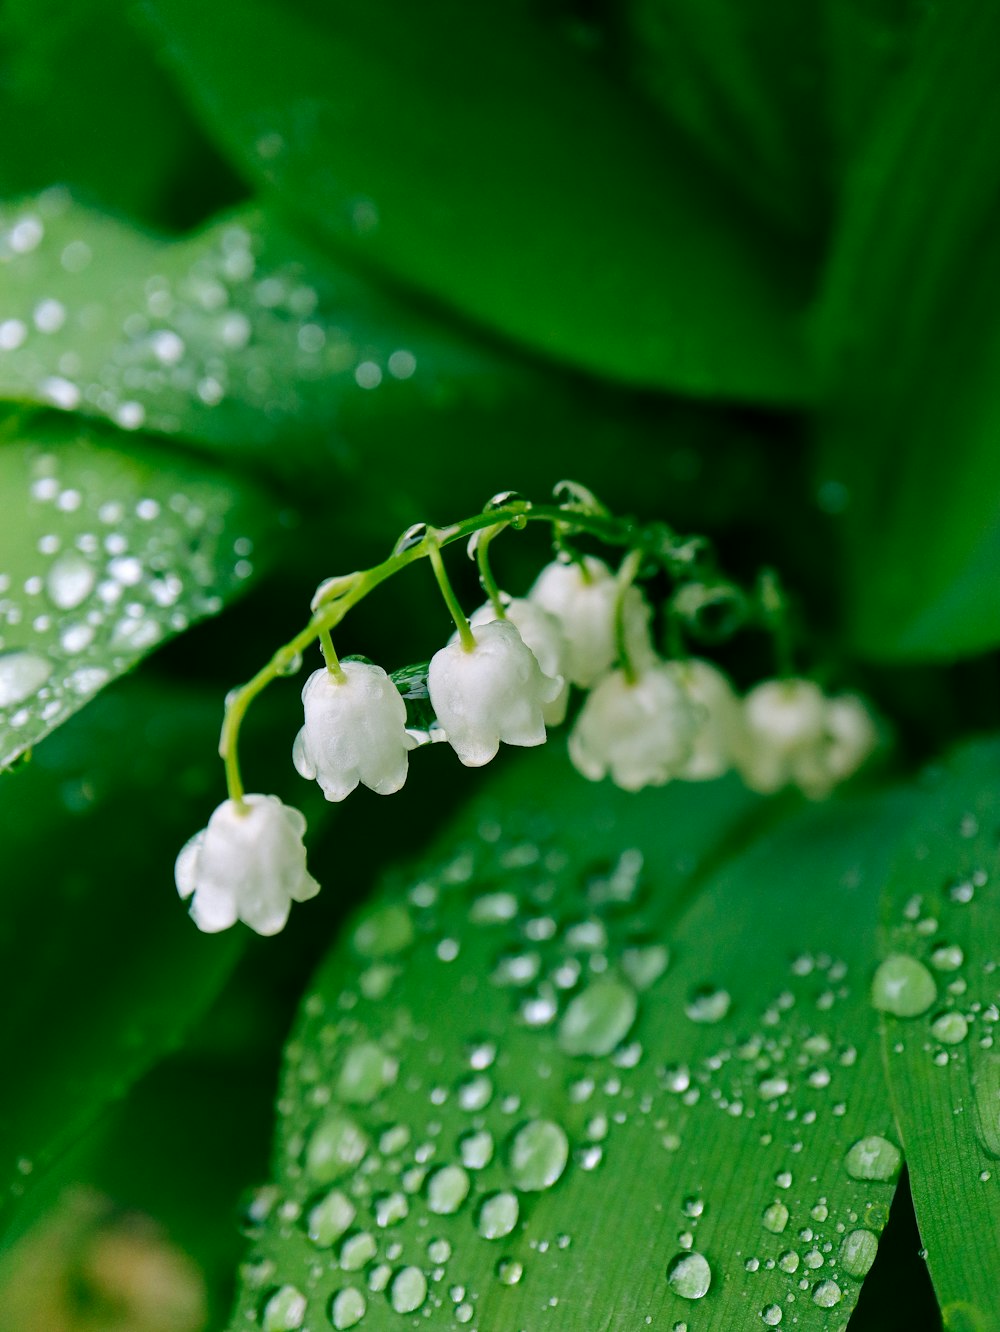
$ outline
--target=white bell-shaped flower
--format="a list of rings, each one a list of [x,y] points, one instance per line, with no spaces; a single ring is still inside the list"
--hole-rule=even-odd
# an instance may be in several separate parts
[[[717,667],[702,659],[691,659],[666,664],[693,707],[696,725],[690,757],[676,776],[691,781],[711,780],[721,776],[731,768],[737,755],[744,747],[744,723],[741,703],[728,679]]]
[[[854,774],[877,747],[879,739],[878,725],[865,701],[857,695],[847,694],[825,699],[824,736],[822,744],[805,754],[796,766],[794,778],[806,795],[814,799],[825,798],[834,787]]]
[[[564,674],[564,660],[566,653],[566,644],[559,621],[539,604],[527,598],[510,598],[504,605],[505,617],[515,625],[525,644],[535,656],[543,675],[557,682],[560,687],[553,700],[543,706],[542,713],[546,726],[560,725],[565,718],[568,700],[569,684]],[[492,601],[488,601],[473,612],[469,619],[473,627],[497,621],[498,617]],[[456,634],[451,641],[456,641]]]
[[[205,932],[220,932],[240,919],[261,935],[273,935],[284,927],[293,901],[303,902],[318,894],[320,886],[307,870],[303,837],[307,823],[302,813],[270,795],[246,794],[241,805],[228,799],[215,810],[206,827],[190,839],[178,855],[175,866],[175,883],[182,899],[191,899],[190,913],[196,925]]]
[[[342,664],[343,680],[324,667],[314,671],[301,690],[306,722],[296,737],[292,754],[295,767],[304,778],[317,780],[328,801],[341,801],[361,783],[382,795],[398,792],[407,778],[409,752],[417,743],[406,731],[406,708],[398,689],[381,666],[349,660]]]
[[[566,645],[564,673],[569,682],[588,689],[614,665],[617,655],[615,632],[615,611],[619,585],[605,562],[588,555],[582,563],[554,561],[543,569],[529,592],[529,598],[559,620]],[[630,660],[637,665],[648,661],[650,656],[648,625],[650,609],[641,591],[633,585],[626,591],[623,611],[626,646]]]
[[[536,658],[524,642],[513,622],[495,621],[472,628],[475,647],[467,651],[459,641],[450,643],[431,658],[428,675],[428,687],[431,704],[438,720],[463,764],[473,767],[484,765],[496,755],[500,742],[522,746],[534,746],[546,741],[543,707],[554,700],[561,687],[560,681],[544,676]]]
[[[689,761],[698,727],[698,717],[672,666],[661,662],[644,667],[632,683],[621,669],[604,676],[587,699],[569,738],[569,755],[579,771],[590,780],[599,780],[609,774],[616,785],[630,791],[662,784],[681,774]]]
[[[743,707],[744,732],[742,748],[737,761],[743,779],[751,789],[763,794],[770,794],[791,783],[799,783],[802,776],[821,764],[826,738],[827,700],[817,685],[805,679],[767,680],[754,687],[745,697]]]

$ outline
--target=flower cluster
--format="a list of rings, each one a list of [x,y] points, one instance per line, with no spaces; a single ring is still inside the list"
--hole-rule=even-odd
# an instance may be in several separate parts
[[[397,566],[415,542],[430,542],[427,552],[457,628],[450,641],[434,654],[427,669],[427,695],[436,720],[436,738],[445,739],[465,766],[480,767],[495,757],[501,743],[535,747],[566,715],[571,686],[588,692],[569,736],[569,757],[582,776],[595,781],[607,777],[629,792],[675,780],[708,781],[734,768],[752,790],[769,794],[792,784],[812,798],[822,797],[856,770],[876,746],[878,730],[864,702],[854,694],[830,698],[808,679],[784,678],[757,684],[742,700],[721,670],[706,660],[681,656],[668,661],[656,652],[651,633],[652,609],[635,581],[643,552],[636,548],[616,574],[602,559],[565,553],[544,567],[525,598],[510,598],[493,582],[484,549],[499,527],[477,544],[483,582],[491,597],[466,620],[446,578],[436,535],[416,528],[394,554]],[[231,794],[176,859],[176,884],[200,929],[221,930],[240,919],[263,935],[282,929],[293,901],[304,901],[319,890],[305,866],[304,818],[273,796],[243,795],[234,754],[239,711],[222,732]],[[304,722],[293,744],[293,764],[302,777],[318,783],[328,801],[341,802],[361,783],[382,796],[397,792],[407,779],[410,752],[419,742],[398,687],[383,668],[361,659],[338,660],[322,618],[309,635],[322,643],[327,664],[309,675],[302,691]],[[363,574],[322,584],[316,600],[335,603],[329,623],[338,622],[345,606],[362,595]],[[248,699],[281,670],[278,656],[243,692]]]

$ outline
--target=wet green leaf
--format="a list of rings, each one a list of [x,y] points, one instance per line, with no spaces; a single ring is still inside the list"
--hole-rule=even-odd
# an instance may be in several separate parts
[[[1000,817],[1000,742],[985,741],[958,752],[942,769],[933,773],[924,812],[901,848],[886,893],[885,951],[910,964],[889,1005],[876,983],[872,997],[883,1010],[885,1060],[909,1168],[914,1203],[930,1271],[947,1327],[977,1332],[1000,1330],[1000,1314],[994,1294],[1000,1268],[1000,1197],[997,1190],[1000,1155],[1000,1052],[993,1047],[999,1019],[997,978],[1000,971],[1000,911],[995,894],[1000,867],[996,836]]]
[[[9,421],[0,444],[0,692],[0,767],[7,765],[57,727],[114,678],[127,671],[161,642],[221,608],[249,582],[256,564],[271,557],[254,549],[261,538],[276,539],[276,515],[262,494],[246,483],[237,483],[204,464],[136,440],[131,448],[114,448],[87,430],[62,430],[37,422],[22,425]]]
[[[412,8],[385,1],[362,6],[247,0],[238,13],[182,0],[149,0],[161,44],[206,123],[251,178],[277,188],[285,204],[344,252],[546,355],[627,383],[763,401],[798,401],[810,394],[811,378],[799,334],[810,278],[792,246],[770,233],[689,150],[526,6],[457,7],[445,0]]]
[[[803,1329],[843,1328],[877,1248],[900,1162],[869,995],[879,895],[896,837],[913,812],[909,795],[830,804],[775,823],[778,814],[729,781],[629,795],[571,777],[557,753],[525,759],[441,843],[438,853],[356,919],[310,989],[288,1050],[276,1151],[276,1188],[259,1195],[256,1233],[233,1326],[291,1327],[297,1309],[338,1326],[393,1327],[399,1311],[419,1312],[426,1325],[574,1329],[685,1323],[707,1330],[792,1321]]]
[[[8,1224],[19,1202],[95,1117],[179,1040],[222,985],[247,936],[242,928],[219,936],[202,936],[189,920],[172,882],[173,860],[180,846],[203,822],[219,783],[215,752],[221,704],[216,697],[177,687],[152,687],[135,682],[112,690],[52,737],[20,772],[0,776],[4,912],[0,920],[0,1001],[4,1014],[0,1042],[6,1084],[0,1108],[0,1211]]]
[[[818,329],[834,383],[833,406],[825,430],[819,496],[829,511],[842,515],[851,623],[857,646],[867,654],[884,658],[947,659],[984,650],[1000,641],[1000,454],[996,447],[1000,405],[1000,248],[996,240],[1000,108],[992,92],[1000,75],[1000,10],[965,2],[937,8],[922,30],[913,63],[899,82],[854,172],[832,257]]]

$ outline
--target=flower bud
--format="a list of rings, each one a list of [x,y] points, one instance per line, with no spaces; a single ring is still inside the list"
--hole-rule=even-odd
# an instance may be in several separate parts
[[[293,762],[301,776],[318,781],[328,801],[343,801],[361,782],[383,796],[398,791],[407,779],[408,753],[417,743],[406,731],[406,706],[394,683],[380,666],[351,660],[342,664],[342,680],[324,667],[315,671],[305,683],[302,693],[306,722],[298,734],[293,749]]]
[[[191,898],[190,914],[196,925],[205,932],[218,932],[241,920],[261,935],[273,935],[284,927],[293,901],[304,902],[317,894],[320,886],[308,872],[303,837],[306,825],[302,812],[283,804],[276,796],[253,794],[245,796],[241,804],[227,799],[214,811],[206,828],[193,836],[181,850],[175,865],[175,880],[181,899]]]
[[[525,644],[513,622],[497,621],[472,628],[475,647],[467,651],[460,642],[453,642],[438,651],[431,660],[428,675],[428,688],[432,708],[463,765],[476,767],[484,765],[496,755],[500,742],[529,747],[543,743],[546,737],[543,708],[557,697],[562,684],[543,675],[535,656]]]

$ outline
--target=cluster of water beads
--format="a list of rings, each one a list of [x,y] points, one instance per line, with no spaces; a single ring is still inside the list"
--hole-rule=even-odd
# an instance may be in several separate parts
[[[875,1190],[867,1209],[845,1210],[796,1189],[794,1163],[820,1113],[841,1116],[836,1070],[852,1068],[858,1052],[816,1026],[848,993],[846,965],[831,955],[800,955],[789,964],[788,982],[739,1041],[724,1033],[715,1052],[692,1066],[654,1066],[633,1034],[645,1004],[670,966],[669,950],[647,934],[641,855],[628,849],[611,866],[587,877],[568,917],[556,887],[566,856],[532,842],[505,842],[496,825],[480,827],[482,846],[466,849],[399,899],[374,908],[357,924],[350,943],[358,963],[355,983],[335,997],[316,994],[306,1004],[310,1046],[293,1041],[281,1109],[290,1118],[282,1149],[287,1195],[275,1193],[265,1230],[271,1253],[305,1233],[319,1260],[303,1260],[297,1285],[315,1325],[355,1326],[381,1307],[474,1329],[486,1288],[477,1244],[495,1247],[491,1283],[546,1293],[544,1307],[555,1307],[561,1271],[553,1261],[572,1238],[547,1236],[536,1224],[533,1199],[600,1168],[619,1131],[647,1124],[670,1154],[683,1144],[689,1110],[700,1103],[746,1121],[761,1120],[760,1143],[789,1153],[790,1164],[774,1171],[775,1200],[761,1204],[762,1257],[745,1260],[744,1271],[772,1275],[759,1315],[768,1326],[795,1319],[796,1300],[834,1309],[871,1267],[900,1160],[896,1144],[874,1133],[853,1141],[842,1160],[843,1176]],[[509,1013],[496,1032],[470,1037],[459,1069],[409,1014],[407,1000],[386,1005],[369,1026],[368,1004],[382,1005],[403,983],[405,956],[421,944],[442,968],[462,968],[508,998]],[[676,1251],[662,1254],[659,1278],[667,1301],[696,1303],[711,1296],[734,1257],[714,1252],[711,1203],[701,1190],[682,1199]],[[733,1007],[729,991],[711,982],[692,991],[679,1019],[703,1027],[721,1026]],[[274,1266],[259,1254],[244,1271],[247,1320],[261,1322],[277,1297]],[[566,1068],[564,1090],[538,1102],[510,1061],[516,1031],[522,1044],[546,1033],[534,1068],[541,1087]],[[530,886],[519,893],[496,887],[497,873],[517,868]],[[406,1119],[384,1122],[386,1097]],[[795,1015],[808,997],[815,1017]]]
[[[76,207],[64,191],[53,189],[38,198],[30,209],[0,209],[0,264],[10,296],[0,330],[3,388],[66,411],[93,411],[126,430],[145,428],[163,434],[192,433],[192,423],[232,404],[252,436],[273,431],[275,420],[299,418],[322,382],[327,401],[331,381],[341,380],[366,394],[390,380],[408,381],[418,369],[413,351],[385,341],[385,324],[365,317],[373,298],[358,280],[343,274],[333,308],[330,293],[318,290],[299,261],[270,255],[266,236],[253,216],[220,224],[191,240],[168,244],[140,239],[126,229]],[[193,433],[212,433],[204,419]]]
[[[57,454],[24,445],[7,444],[2,465],[12,473],[5,491],[15,505],[14,483],[24,486],[20,511],[34,536],[34,549],[19,553],[16,569],[0,569],[0,758],[9,758],[41,737],[163,638],[220,609],[225,594],[252,574],[252,542],[248,537],[227,535],[225,505],[213,487],[193,479],[172,490],[169,472],[139,471],[82,444],[66,443]]]

